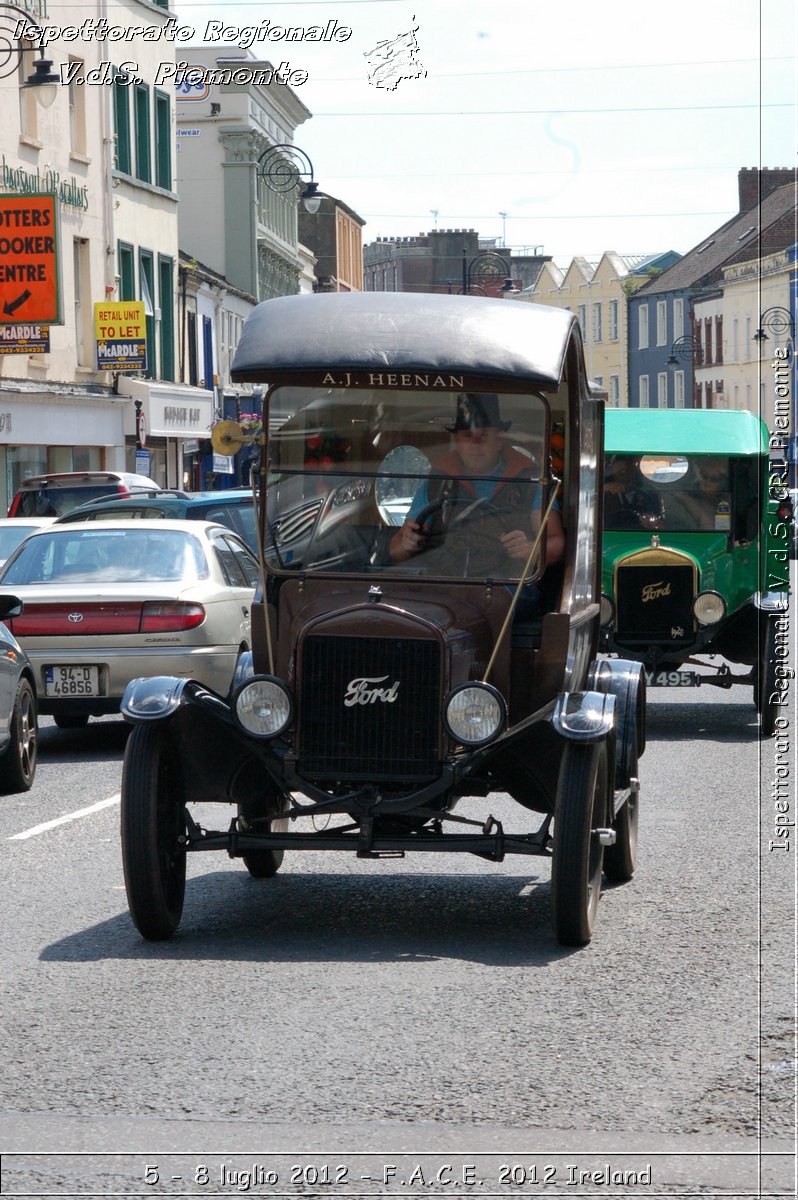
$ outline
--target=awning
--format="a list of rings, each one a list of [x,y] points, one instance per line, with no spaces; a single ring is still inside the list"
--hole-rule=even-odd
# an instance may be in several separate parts
[[[118,383],[119,394],[141,402],[148,436],[172,438],[209,438],[211,422],[213,418],[213,392],[207,390],[165,381],[148,380],[120,375]],[[135,413],[131,412],[126,423],[126,432],[132,435],[135,431],[134,421]]]

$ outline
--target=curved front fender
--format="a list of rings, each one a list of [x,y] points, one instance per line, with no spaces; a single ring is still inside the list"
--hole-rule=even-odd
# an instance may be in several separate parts
[[[180,706],[183,693],[189,681],[188,679],[168,676],[140,677],[129,682],[125,690],[121,703],[121,711],[125,719],[135,723],[161,719],[172,714]]]
[[[551,723],[559,735],[570,741],[591,742],[601,741],[612,733],[614,728],[616,699],[614,695],[601,693],[594,691],[563,693],[557,697],[551,719]]]

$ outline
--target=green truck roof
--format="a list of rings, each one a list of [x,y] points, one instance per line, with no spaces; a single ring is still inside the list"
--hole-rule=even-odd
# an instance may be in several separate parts
[[[750,412],[741,410],[661,409],[606,409],[605,450],[610,453],[627,452],[639,454],[665,452],[673,454],[742,455],[759,455],[768,452],[769,436],[765,422]]]

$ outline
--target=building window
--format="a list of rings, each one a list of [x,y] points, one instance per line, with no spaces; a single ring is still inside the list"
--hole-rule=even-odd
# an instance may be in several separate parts
[[[586,305],[578,305],[577,312],[578,321],[583,340],[587,340],[586,323]]]
[[[172,189],[172,174],[171,151],[172,141],[170,101],[168,96],[157,90],[154,94],[155,112],[155,181],[158,186],[168,190]]]
[[[649,408],[649,379],[647,375],[641,375],[639,378],[639,406],[642,408]]]
[[[683,370],[678,370],[674,372],[674,406],[677,408],[684,408],[685,402],[685,375]]]
[[[620,380],[618,375],[611,375],[609,383],[609,402],[612,407],[618,407],[620,403]]]
[[[73,238],[73,264],[76,362],[80,366],[93,366],[93,313],[91,299],[91,291],[89,245],[88,238]]]
[[[150,251],[139,250],[139,264],[140,296],[144,303],[145,314],[147,366],[145,374],[149,378],[158,378],[157,371],[155,335],[155,309],[153,301],[154,289],[154,262],[153,255]]]
[[[151,182],[150,127],[149,96],[149,88],[145,85],[136,85],[134,95],[135,133],[135,173],[137,178],[145,182]]]
[[[593,306],[593,318],[594,342],[602,342],[603,338],[602,321],[602,302],[596,302]]]
[[[135,278],[135,262],[133,246],[126,243],[118,242],[119,300],[131,300],[136,299]]]
[[[715,345],[715,364],[723,364],[723,320],[722,315],[716,315],[714,319]]]
[[[118,170],[128,175],[132,174],[132,156],[131,133],[129,98],[129,88],[126,83],[127,77],[124,73],[114,71],[113,96],[115,131],[115,165]]]
[[[663,346],[667,344],[667,301],[657,301],[656,308],[656,342],[657,346]]]
[[[667,372],[660,372],[657,376],[657,407],[664,409],[668,407],[668,376]]]
[[[684,300],[680,298],[673,299],[673,338],[675,340],[684,335]]]
[[[193,311],[188,311],[187,316],[188,362],[188,382],[193,386],[197,386],[199,377],[198,372],[197,339],[197,314]]]
[[[84,60],[69,56],[69,75],[68,94],[70,137],[70,149],[73,153],[85,156],[87,147],[86,134],[85,101],[85,65]]]
[[[703,356],[702,365],[706,366],[710,365],[714,362],[713,355],[712,323],[710,318],[703,319]]]
[[[619,339],[619,300],[612,300],[608,302],[609,328],[609,340],[616,341]]]
[[[160,357],[161,367],[160,378],[173,381],[175,377],[174,364],[174,287],[173,277],[174,267],[172,258],[159,255],[158,262],[160,322]]]
[[[647,349],[649,345],[648,314],[648,304],[641,304],[638,310],[638,349]]]

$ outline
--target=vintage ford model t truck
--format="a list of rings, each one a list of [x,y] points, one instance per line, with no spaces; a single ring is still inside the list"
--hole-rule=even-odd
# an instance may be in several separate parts
[[[639,757],[644,749],[644,676],[637,662],[598,662],[603,403],[590,396],[578,324],[570,313],[520,302],[438,295],[369,293],[302,296],[265,301],[250,315],[234,360],[233,377],[265,388],[256,479],[263,577],[253,605],[253,646],[243,648],[229,695],[216,695],[187,678],[149,678],[131,683],[122,710],[133,725],[122,772],[122,839],[128,902],[136,926],[147,939],[170,937],[182,916],[188,854],[216,849],[241,858],[252,876],[266,879],[278,870],[286,850],[344,851],[377,859],[416,851],[470,853],[498,863],[508,854],[549,856],[554,930],[562,944],[585,944],[592,935],[602,880],[626,881],[636,867]],[[475,819],[454,812],[458,800],[505,793],[540,817],[532,830],[512,831],[492,815],[489,800]],[[202,828],[192,806],[210,802],[234,806],[229,828]],[[213,430],[216,448],[233,453],[248,440],[240,426],[225,421]],[[550,466],[553,433],[561,456]]]
[[[768,430],[760,417],[743,410],[628,409],[607,411],[605,436],[602,649],[645,664],[648,686],[678,687],[750,685],[763,736],[772,736],[789,694],[789,566],[793,515],[783,462],[772,458]]]

